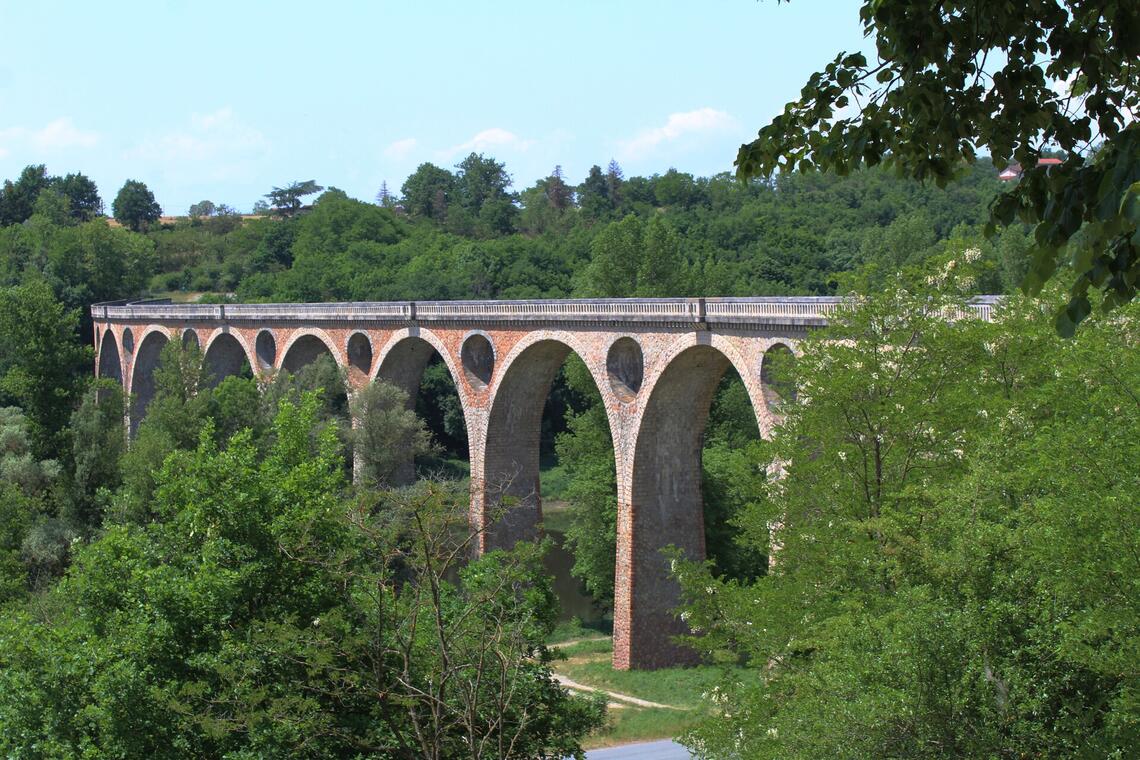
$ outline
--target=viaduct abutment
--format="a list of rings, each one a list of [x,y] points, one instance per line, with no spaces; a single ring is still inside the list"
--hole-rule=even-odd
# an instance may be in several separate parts
[[[470,518],[483,552],[539,535],[542,511],[539,483],[539,438],[543,406],[558,368],[572,352],[586,364],[604,402],[614,446],[618,512],[613,665],[619,668],[656,668],[689,658],[671,639],[687,630],[673,612],[679,594],[661,550],[672,543],[695,559],[704,559],[700,452],[710,401],[723,374],[731,367],[742,377],[762,436],[769,437],[777,421],[777,389],[764,362],[775,355],[795,355],[803,337],[845,305],[841,298],[784,298],[634,299],[524,301],[285,304],[175,304],[164,301],[117,302],[93,305],[97,375],[119,381],[130,396],[129,425],[134,432],[154,394],[153,373],[160,350],[170,339],[198,345],[216,383],[248,366],[260,380],[279,370],[295,371],[327,352],[346,372],[350,394],[377,377],[398,384],[414,399],[427,364],[438,353],[455,383],[468,430],[471,474]],[[979,298],[969,308],[987,320],[995,299]]]

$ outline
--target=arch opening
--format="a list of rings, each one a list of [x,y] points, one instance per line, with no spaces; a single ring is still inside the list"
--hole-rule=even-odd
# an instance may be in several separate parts
[[[797,392],[794,380],[794,371],[795,355],[789,346],[783,343],[775,343],[765,351],[761,364],[761,383],[765,402],[771,412],[778,417],[782,417],[787,405],[797,402]]]
[[[170,340],[163,333],[155,331],[146,335],[140,344],[133,363],[131,385],[131,398],[129,418],[130,433],[132,437],[136,434],[156,391],[155,384],[154,371],[158,364],[162,350]]]
[[[282,362],[282,367],[285,371],[295,374],[321,357],[326,355],[335,362],[335,357],[330,347],[320,338],[314,335],[307,334],[301,336],[291,344]]]
[[[629,337],[621,337],[612,344],[607,355],[607,372],[612,390],[622,401],[629,402],[634,400],[641,387],[644,373],[644,358],[640,343]]]
[[[482,334],[474,333],[466,338],[461,349],[461,360],[465,373],[472,385],[478,388],[485,387],[490,381],[494,371],[495,361],[494,349],[489,339]]]
[[[721,492],[734,471],[732,457],[747,453],[760,438],[756,412],[746,389],[727,356],[713,346],[701,344],[681,351],[658,377],[646,402],[636,439],[630,487],[630,503],[619,507],[627,516],[628,533],[618,535],[618,608],[615,612],[615,629],[621,640],[615,642],[615,666],[626,668],[655,668],[694,660],[694,653],[671,642],[671,637],[688,632],[674,611],[680,595],[660,548],[674,544],[691,560],[704,560],[710,551],[727,552],[716,558],[724,562],[730,555],[732,531],[724,522],[733,506],[729,493]],[[750,558],[737,558],[739,566],[747,566]],[[715,503],[706,504],[706,495]]]
[[[276,340],[272,332],[267,329],[263,329],[258,334],[255,341],[255,353],[261,369],[264,370],[272,368],[277,358],[277,349]]]
[[[617,484],[608,417],[595,378],[571,347],[557,338],[540,339],[515,354],[498,383],[489,413],[484,455],[482,488],[476,494],[476,521],[486,528],[481,540],[485,549],[511,546],[517,541],[535,538],[545,528],[564,536],[570,523],[584,516],[583,525],[596,525],[599,514],[576,515],[567,503],[567,496],[575,500],[586,497],[590,485],[600,492],[601,502],[587,505],[602,513],[611,513]],[[588,573],[605,609],[609,607],[609,591],[612,587],[612,548],[607,558],[605,543],[590,539],[577,542],[578,549],[593,548],[601,550],[602,577]],[[559,593],[564,603],[579,601],[582,589],[578,579],[569,577],[568,567],[554,575],[579,594]],[[581,478],[579,491],[567,486],[566,469],[557,457],[560,453],[577,459],[569,464]],[[555,442],[567,427],[567,411],[574,417],[588,415],[576,422],[575,440],[564,439],[561,448]],[[544,506],[543,473],[552,496]],[[571,531],[579,540],[590,534],[589,529]],[[592,555],[594,568],[599,564],[598,556]]]
[[[186,348],[200,349],[200,342],[197,332],[193,329],[188,328],[182,332],[182,345]]]
[[[203,358],[204,367],[208,376],[209,388],[217,387],[226,377],[235,376],[249,378],[253,377],[244,347],[234,335],[227,333],[221,333],[214,338],[209,345]]]
[[[359,375],[367,377],[370,372],[373,360],[373,351],[371,342],[368,336],[361,332],[356,332],[349,337],[346,347],[346,353],[350,369]]]
[[[543,560],[560,603],[559,620],[577,619],[583,626],[611,635],[615,560],[614,534],[617,496],[616,460],[606,405],[596,379],[584,361],[571,349],[554,375],[542,409],[539,444],[539,494],[543,533],[553,544]]]
[[[129,326],[123,330],[122,340],[124,352],[128,355],[133,354],[135,346],[133,331]]]
[[[122,385],[123,381],[122,363],[117,341],[111,329],[103,332],[99,355],[98,374],[100,378],[112,379]]]
[[[422,337],[406,336],[388,350],[376,371],[376,379],[400,387],[408,396],[407,404],[424,422],[431,436],[434,450],[428,453],[407,452],[404,462],[400,464],[393,478],[393,485],[408,485],[423,477],[439,480],[462,480],[470,475],[466,419],[454,378],[436,347]]]

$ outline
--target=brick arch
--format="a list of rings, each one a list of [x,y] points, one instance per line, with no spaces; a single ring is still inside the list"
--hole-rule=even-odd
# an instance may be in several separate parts
[[[614,658],[615,666],[623,668],[652,668],[690,660],[693,654],[671,643],[670,636],[687,632],[674,613],[680,594],[660,549],[671,544],[679,548],[691,559],[703,560],[705,552],[701,483],[701,453],[704,431],[713,397],[725,371],[734,366],[746,386],[762,435],[770,435],[771,423],[759,384],[759,365],[724,336],[696,333],[675,341],[650,371],[643,386],[644,399],[633,422],[633,449],[619,486]]]
[[[277,367],[294,373],[320,356],[322,348],[318,343],[323,345],[323,350],[327,350],[339,367],[345,367],[347,363],[343,352],[332,337],[323,329],[312,327],[295,330],[278,353]]]
[[[121,385],[125,385],[124,381],[123,364],[122,356],[119,349],[119,343],[114,331],[110,329],[105,329],[100,340],[97,374],[99,378],[113,379]]]
[[[439,354],[447,368],[459,397],[469,442],[474,442],[475,431],[483,429],[474,410],[474,404],[462,380],[463,376],[455,355],[441,338],[430,330],[419,328],[402,328],[392,333],[374,357],[370,380],[383,380],[403,389],[408,394],[408,408],[414,408],[425,369],[433,356]],[[395,485],[403,485],[414,481],[414,462],[410,455],[394,476]]]
[[[138,427],[145,416],[147,408],[153,399],[155,392],[153,375],[161,352],[170,339],[170,330],[161,326],[149,326],[137,339],[135,351],[131,361],[130,382],[129,432],[132,437],[137,433]]]
[[[486,528],[479,538],[482,549],[508,546],[517,541],[536,537],[541,519],[541,496],[539,478],[539,444],[542,414],[555,375],[569,354],[574,353],[585,362],[605,404],[616,455],[617,427],[612,415],[616,404],[605,375],[604,353],[600,362],[583,336],[561,331],[535,330],[514,344],[498,365],[490,387],[487,424],[477,450],[482,451],[483,459],[479,467],[473,466],[473,522],[477,528]],[[492,528],[487,524],[505,496],[517,501]]]
[[[240,334],[221,328],[211,334],[205,346],[202,357],[204,367],[210,374],[211,387],[217,386],[228,376],[240,374],[243,365],[248,365],[252,372],[257,365],[255,356],[250,347]]]

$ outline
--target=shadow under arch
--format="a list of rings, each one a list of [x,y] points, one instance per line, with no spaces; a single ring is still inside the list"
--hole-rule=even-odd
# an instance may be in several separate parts
[[[252,372],[248,353],[246,348],[238,338],[231,333],[219,332],[213,336],[208,345],[203,356],[203,365],[209,376],[209,387],[213,388],[219,385],[225,378],[233,375],[244,376],[252,376]]]
[[[538,538],[542,518],[540,471],[540,446],[543,412],[557,373],[571,353],[584,360],[583,353],[561,335],[536,335],[527,345],[515,347],[504,360],[501,374],[493,388],[483,446],[483,477],[474,503],[480,512],[474,516],[478,525],[485,529],[480,542],[483,549],[508,548],[518,541]],[[591,368],[590,376],[604,403],[607,396]],[[505,499],[512,502],[506,510],[501,509]],[[607,414],[612,440],[612,422]]]
[[[459,400],[465,428],[469,435],[472,428],[468,401],[464,396],[456,368],[443,343],[430,331],[416,329],[400,330],[393,335],[381,349],[370,380],[387,382],[403,390],[407,395],[407,409],[415,409],[427,368],[438,360],[445,366]],[[399,486],[409,485],[416,480],[416,465],[413,452],[409,451],[405,460],[399,467],[393,477],[392,485]]]
[[[109,329],[104,331],[101,341],[97,371],[98,378],[111,379],[123,385],[123,372],[121,356],[118,346],[118,342],[113,332]]]
[[[282,369],[291,373],[296,373],[325,354],[329,355],[338,366],[342,366],[338,358],[336,349],[330,340],[313,332],[305,332],[292,338],[285,350],[281,364]]]
[[[702,448],[711,405],[724,373],[736,365],[722,350],[708,343],[698,343],[679,350],[649,384],[651,389],[640,416],[632,458],[628,505],[619,504],[617,587],[615,591],[615,663],[616,667],[650,669],[694,661],[695,653],[672,642],[673,636],[689,632],[674,610],[679,600],[679,587],[671,576],[668,561],[660,549],[674,545],[690,560],[703,560],[706,555],[702,485]],[[754,384],[748,393],[753,412],[757,412]]]
[[[158,364],[162,350],[169,341],[169,336],[163,331],[156,329],[146,333],[139,344],[132,366],[130,390],[131,396],[129,417],[130,435],[135,435],[155,394],[155,386],[154,371]]]

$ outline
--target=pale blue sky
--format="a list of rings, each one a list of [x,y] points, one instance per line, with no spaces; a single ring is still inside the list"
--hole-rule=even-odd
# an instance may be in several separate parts
[[[310,178],[370,201],[384,179],[393,190],[424,160],[450,168],[472,149],[505,161],[519,190],[560,164],[569,180],[579,182],[592,164],[617,159],[628,176],[678,169],[703,176],[730,169],[737,147],[796,95],[808,77],[841,50],[871,50],[858,22],[859,0],[706,0],[702,2],[402,2],[64,2],[0,0],[0,178],[14,178],[27,163],[45,163],[53,175],[79,170],[94,178],[107,205],[126,178],[147,182],[167,214],[184,214],[191,203],[206,198],[245,210],[273,186]]]

